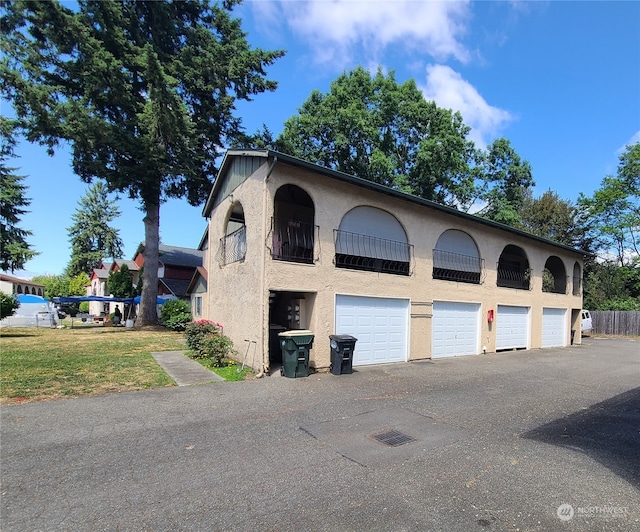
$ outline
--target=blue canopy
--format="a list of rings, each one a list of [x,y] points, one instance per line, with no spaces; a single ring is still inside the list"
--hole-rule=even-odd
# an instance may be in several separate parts
[[[96,301],[108,303],[113,302],[117,302],[129,304],[139,304],[142,297],[138,296],[131,298],[123,298],[99,296],[69,296],[65,297],[61,296],[62,297],[54,297],[53,301],[57,303],[76,303],[86,301]],[[168,299],[157,297],[156,303],[160,305],[164,304]]]
[[[41,304],[46,304],[50,301],[40,296],[28,294],[18,294],[17,299],[20,304],[34,304],[32,303]]]
[[[122,298],[99,296],[62,296],[58,297],[54,297],[53,301],[57,303],[76,303],[86,301],[113,302],[117,302],[128,303],[130,304],[134,302],[134,298]]]
[[[161,305],[170,299],[165,299],[161,297],[158,296],[157,299],[156,303],[157,305]],[[139,304],[141,300],[141,296],[137,296],[133,298],[133,300],[135,304]]]

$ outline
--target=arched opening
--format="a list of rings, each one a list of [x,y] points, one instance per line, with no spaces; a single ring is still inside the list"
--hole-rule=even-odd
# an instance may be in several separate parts
[[[359,206],[345,214],[340,223],[339,229],[335,230],[335,263],[336,267],[402,275],[410,275],[410,263],[411,249],[404,229],[398,220],[392,214],[377,208],[366,206]]]
[[[23,292],[22,286],[21,285],[17,285],[16,293],[18,294],[22,294]]]
[[[315,216],[314,204],[308,193],[296,185],[288,184],[278,188],[274,198],[274,212],[272,220],[272,258],[276,260],[313,264],[315,260],[315,247],[317,228],[314,224]]]
[[[531,272],[525,251],[520,247],[513,245],[506,245],[501,254],[497,267],[497,286],[508,288],[530,290]]]
[[[31,293],[32,295],[36,295],[36,291],[35,287],[32,287],[31,289]]]
[[[543,284],[542,288],[543,292],[565,294],[567,287],[567,278],[564,264],[560,258],[556,256],[552,256],[547,259],[543,273]]]
[[[246,238],[246,229],[244,213],[241,203],[235,202],[232,207],[224,229],[225,236],[221,238],[218,256],[218,260],[221,265],[242,261],[245,259],[247,249]]]
[[[439,238],[433,251],[433,278],[437,279],[480,284],[483,263],[476,244],[469,234],[461,231],[451,229],[442,233]]]
[[[577,261],[573,266],[572,293],[575,296],[579,296],[582,292],[582,270],[580,265]]]

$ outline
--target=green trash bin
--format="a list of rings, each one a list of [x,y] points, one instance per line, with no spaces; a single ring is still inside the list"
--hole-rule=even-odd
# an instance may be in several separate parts
[[[314,335],[310,330],[289,330],[278,334],[282,351],[282,363],[281,374],[289,378],[306,377],[309,375],[309,352],[312,347]]]

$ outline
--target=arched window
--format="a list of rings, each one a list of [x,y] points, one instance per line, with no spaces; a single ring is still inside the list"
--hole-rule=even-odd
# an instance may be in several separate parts
[[[272,220],[272,246],[271,250],[272,258],[276,260],[313,264],[315,260],[315,248],[317,228],[314,224],[315,214],[314,204],[308,193],[296,185],[287,184],[278,189],[274,198],[274,214]]]
[[[556,256],[552,256],[547,259],[543,273],[543,292],[565,294],[567,287],[567,278],[564,264],[560,258]]]
[[[529,290],[530,286],[531,271],[529,267],[529,263],[525,251],[520,247],[513,245],[506,245],[501,254],[497,267],[497,286],[509,288]]]
[[[377,208],[366,206],[361,206],[353,209],[346,214],[340,222],[339,229],[335,231],[335,267],[372,271],[402,275],[409,275],[411,250],[404,228],[392,214]]]
[[[573,270],[572,295],[579,296],[582,292],[582,276],[581,267],[579,263],[575,262]]]
[[[21,285],[17,285],[16,293],[18,294],[22,294],[23,292],[22,286]]]
[[[225,236],[221,238],[217,257],[220,265],[230,264],[235,262],[244,261],[247,249],[246,234],[246,228],[243,208],[240,202],[235,202],[232,207],[225,228]]]
[[[480,284],[483,263],[474,240],[467,233],[457,230],[447,230],[441,234],[433,251],[433,278],[438,279]]]

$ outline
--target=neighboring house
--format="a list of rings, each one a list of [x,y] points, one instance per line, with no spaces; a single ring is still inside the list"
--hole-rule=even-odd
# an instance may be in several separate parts
[[[193,274],[187,289],[190,299],[193,320],[209,319],[208,307],[205,303],[206,299],[208,283],[208,274],[207,269],[203,266],[198,266],[196,270]],[[203,264],[207,264],[209,252],[208,237],[208,227],[204,233],[198,248],[202,253]]]
[[[9,295],[27,294],[36,295],[44,297],[44,285],[27,280],[2,273],[0,273],[0,291]]]
[[[310,329],[315,335],[309,364],[317,369],[329,368],[331,356],[329,334],[348,334],[357,338],[352,365],[378,364],[510,350],[570,345],[572,331],[580,331],[584,252],[373,183],[269,150],[230,150],[226,155],[202,214],[209,219],[208,239],[211,250],[204,266],[209,273],[206,314],[221,323],[239,351],[244,350],[245,340],[257,341],[256,369],[267,369],[281,358],[277,342],[270,342],[281,328]]]
[[[87,289],[86,296],[96,296],[109,297],[108,287],[107,283],[109,275],[109,271],[112,263],[108,262],[102,262],[98,268],[94,268],[90,277],[90,283]],[[89,313],[94,315],[109,314],[109,305],[105,303],[95,301],[91,301],[89,304]]]
[[[120,270],[125,263],[128,267],[132,277],[132,285],[136,287],[139,277],[139,267],[135,262],[121,259],[114,259],[113,262],[102,262],[99,267],[94,269],[90,278],[90,283],[87,289],[87,296],[94,296],[111,297],[108,287],[108,279],[111,274]],[[107,315],[114,311],[116,303],[109,303],[98,301],[89,301],[89,313],[96,316],[103,315]]]
[[[159,249],[158,280],[158,295],[164,297],[170,296],[188,301],[190,297],[188,288],[197,268],[202,266],[203,254],[202,250],[160,244]],[[137,271],[144,267],[143,245],[141,243],[133,259]]]

